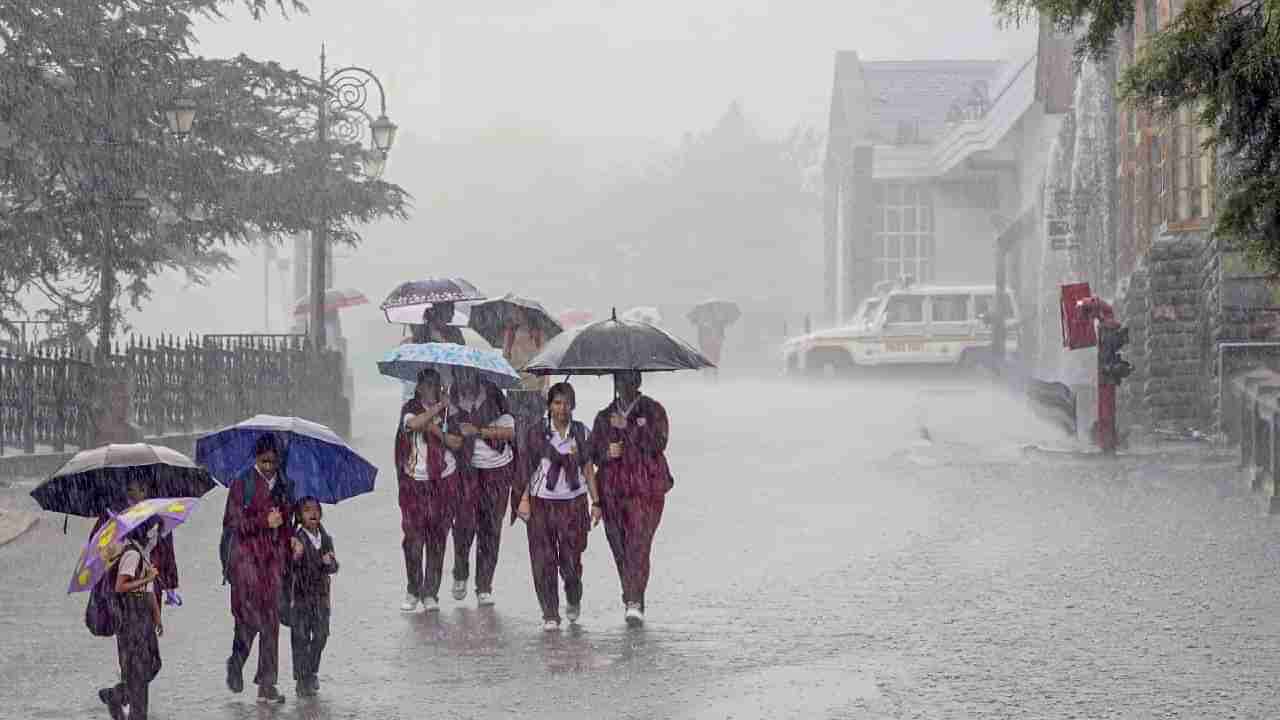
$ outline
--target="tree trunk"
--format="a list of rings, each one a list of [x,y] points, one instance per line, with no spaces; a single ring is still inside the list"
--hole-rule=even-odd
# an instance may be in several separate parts
[[[98,323],[97,362],[102,363],[111,355],[111,344],[114,334],[113,302],[115,294],[116,279],[114,266],[112,261],[109,238],[104,238],[104,252],[100,274],[97,315]]]

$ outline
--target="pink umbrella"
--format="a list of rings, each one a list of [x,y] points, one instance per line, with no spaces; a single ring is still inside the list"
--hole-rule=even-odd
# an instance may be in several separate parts
[[[347,308],[370,303],[365,295],[357,290],[346,288],[341,289],[335,288],[330,288],[325,291],[324,309],[325,313]],[[300,316],[310,314],[310,295],[299,299],[295,305],[295,315]]]
[[[561,313],[558,317],[561,325],[566,329],[590,323],[594,319],[594,315],[590,310],[574,309],[569,309]]]
[[[160,532],[162,536],[171,532],[176,526],[185,522],[199,503],[199,499],[192,497],[177,498],[156,498],[144,500],[115,515],[90,538],[83,550],[69,585],[68,594],[92,589],[124,550],[123,538],[130,532],[151,518],[157,518],[161,524]]]

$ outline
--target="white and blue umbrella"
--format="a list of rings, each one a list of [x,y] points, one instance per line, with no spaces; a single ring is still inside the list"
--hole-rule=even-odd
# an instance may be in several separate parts
[[[274,436],[281,456],[282,471],[294,500],[310,496],[329,504],[373,491],[377,468],[357,453],[328,427],[301,418],[266,415],[257,415],[244,421],[199,438],[196,444],[196,461],[208,470],[219,483],[229,487],[234,480],[252,467],[255,461],[253,450],[259,438],[269,434]]]
[[[479,373],[482,378],[491,382],[499,388],[512,388],[519,385],[521,378],[516,371],[499,352],[449,343],[402,344],[388,352],[384,359],[377,363],[381,375],[416,383],[418,373],[424,368],[432,368],[440,372],[443,381],[450,384],[453,380],[452,373],[454,368],[468,368]]]

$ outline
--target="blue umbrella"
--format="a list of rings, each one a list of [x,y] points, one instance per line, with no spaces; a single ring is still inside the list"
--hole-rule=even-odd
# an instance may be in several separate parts
[[[520,384],[520,376],[501,354],[495,351],[448,343],[425,343],[421,344],[403,344],[391,350],[377,365],[382,375],[416,383],[418,372],[425,368],[433,368],[440,372],[443,380],[447,383],[452,382],[452,368],[469,368],[478,372],[482,378],[491,382],[500,388],[513,388]]]
[[[281,451],[282,471],[292,488],[292,494],[295,500],[310,496],[332,504],[373,490],[377,468],[360,456],[328,427],[299,418],[267,415],[256,415],[250,419],[199,438],[196,444],[196,462],[203,466],[223,485],[230,486],[233,480],[251,468],[255,461],[253,450],[259,438],[267,434],[273,434]]]

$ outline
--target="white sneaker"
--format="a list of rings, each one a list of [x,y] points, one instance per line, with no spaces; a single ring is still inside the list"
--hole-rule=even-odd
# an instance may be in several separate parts
[[[440,609],[438,599],[429,597],[422,600],[422,605],[425,612],[438,612]]]
[[[467,594],[466,580],[455,580],[452,587],[452,595],[455,600],[464,600]]]
[[[407,594],[400,607],[401,612],[413,612],[417,609],[419,602],[418,598],[411,594]]]
[[[580,617],[581,609],[579,605],[568,605],[566,608],[566,617],[569,622],[576,624]]]
[[[477,593],[477,602],[478,606],[490,606],[494,605],[493,593],[489,592],[490,593]]]
[[[644,616],[639,603],[628,603],[626,607],[625,617],[626,625],[633,627],[637,627],[643,625],[644,621]]]
[[[560,622],[555,620],[545,620],[543,626],[544,632],[556,632],[560,630]]]

